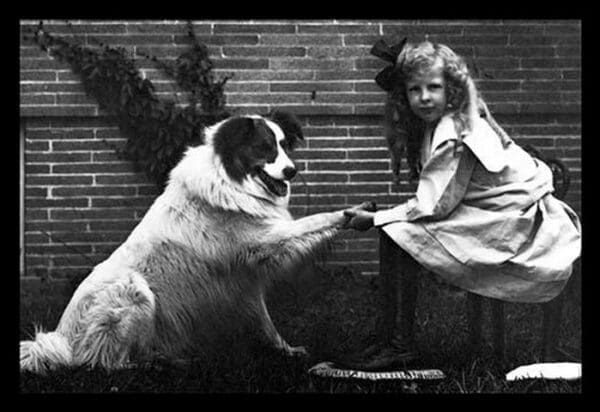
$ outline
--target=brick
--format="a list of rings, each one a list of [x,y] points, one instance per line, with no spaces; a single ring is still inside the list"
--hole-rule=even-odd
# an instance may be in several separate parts
[[[23,117],[32,117],[61,116],[65,117],[78,116],[94,116],[98,114],[98,109],[97,105],[82,105],[60,106],[38,105],[33,106],[25,106],[20,108],[20,115]]]
[[[29,244],[46,244],[50,243],[49,237],[44,234],[36,233],[25,233],[24,237],[24,241],[26,245]]]
[[[355,262],[374,261],[379,262],[379,255],[377,250],[361,250],[356,248],[348,252],[336,250],[332,252],[330,259],[329,257],[327,261],[332,261],[347,262],[351,261]]]
[[[42,71],[38,70],[25,70],[21,69],[20,72],[20,81],[37,81],[35,82],[47,81],[51,82],[55,81],[57,76],[57,72],[53,70]]]
[[[240,45],[257,45],[259,42],[259,36],[254,34],[250,35],[242,34],[230,35],[224,34],[206,35],[200,34],[196,36],[199,42],[206,45],[233,45],[231,44]],[[188,42],[187,36],[182,36],[174,35],[174,42],[177,43],[187,44]]]
[[[46,92],[44,93],[69,92],[74,92],[83,93],[84,91],[83,86],[79,83],[46,83],[37,82],[33,83],[21,83],[20,88],[21,93],[39,93]]]
[[[321,82],[271,82],[269,86],[271,92],[310,92],[315,91],[318,95],[322,92],[330,92],[334,91],[339,92],[349,92],[353,91],[353,87],[352,83],[344,82],[333,82],[329,81],[327,82],[319,81]]]
[[[161,190],[158,187],[154,186],[137,186],[137,192],[136,194],[140,196],[148,196],[148,195],[152,196],[156,196],[161,194]]]
[[[51,188],[52,197],[91,196],[135,196],[138,188],[131,186],[72,186],[68,187],[55,187]]]
[[[330,171],[333,170],[347,171],[356,170],[388,170],[388,161],[355,161],[351,162],[345,161],[315,161],[309,163],[309,171],[326,170]]]
[[[44,187],[25,187],[24,194],[27,197],[46,197],[48,193],[48,189]]]
[[[61,93],[56,95],[56,104],[61,105],[95,105],[97,101],[94,98],[83,93]]]
[[[352,150],[348,152],[348,156],[347,154],[348,159],[378,159],[385,158],[390,155],[388,150],[381,150],[377,151],[371,150]]]
[[[47,176],[26,176],[26,184],[33,185],[41,185],[45,186],[54,185],[85,185],[92,184],[93,180],[92,176],[72,175],[65,175],[61,176],[57,175],[49,175]]]
[[[550,81],[541,80],[537,81],[535,80],[531,80],[526,82],[522,82],[521,87],[524,90],[537,90],[541,91],[554,90],[572,90],[581,91],[581,81],[577,80],[572,80]]]
[[[25,216],[26,221],[41,220],[48,220],[49,212],[47,209],[34,209],[26,207],[28,205],[25,205],[24,218]]]
[[[25,105],[41,105],[54,104],[56,103],[56,99],[55,95],[49,94],[20,94],[20,103],[22,108],[24,104]]]
[[[125,28],[126,32],[132,34],[145,34],[168,33],[177,33],[179,34],[187,32],[187,23],[147,23],[126,23]],[[196,33],[210,33],[211,29],[211,24],[193,24],[195,34]]]
[[[122,163],[88,163],[66,164],[57,164],[52,166],[52,172],[59,174],[97,173],[110,173],[129,172],[133,172],[133,165],[127,161]]]
[[[214,62],[215,68],[231,70],[232,69],[242,69],[246,70],[253,69],[265,69],[270,68],[270,59],[256,59],[252,58],[242,59],[224,58],[222,59],[215,59]]]
[[[317,101],[320,103],[334,103],[338,102],[341,104],[358,103],[375,103],[379,104],[383,102],[385,98],[381,93],[333,93],[323,92],[317,94],[315,101]]]
[[[51,259],[53,265],[57,267],[84,267],[87,265],[93,266],[102,261],[106,259],[106,256],[100,256],[88,254],[80,253],[82,254],[74,254],[59,256],[53,256]]]
[[[309,142],[309,147],[312,148],[385,148],[386,146],[385,140],[381,139],[365,139],[354,138],[350,139],[311,139]]]
[[[223,55],[226,57],[301,57],[306,56],[307,50],[305,47],[270,47],[256,46],[248,47],[230,46],[228,47],[223,47]]]
[[[132,231],[139,222],[140,221],[134,220],[116,220],[113,221],[90,222],[90,231],[94,232],[99,231]]]
[[[297,81],[314,80],[314,71],[310,70],[253,70],[251,71],[242,71],[236,72],[232,80],[237,81]],[[225,71],[215,71],[215,73],[225,74]]]
[[[44,58],[36,58],[38,59],[30,58],[20,58],[20,70],[55,70],[64,69],[69,67],[67,63],[59,62],[58,60],[51,58],[48,57]]]
[[[351,34],[344,36],[344,45],[349,46],[363,45],[372,47],[378,40],[382,39],[382,36],[374,34]],[[390,36],[384,32],[387,38],[384,38],[388,44],[393,44],[399,41],[402,37],[390,39]]]
[[[560,58],[546,59],[526,58],[521,59],[521,67],[525,69],[542,67],[547,69],[548,68],[581,68],[581,59],[573,58]]]
[[[537,46],[521,47],[514,46],[508,47],[498,47],[500,46],[490,47],[483,46],[479,47],[475,47],[475,55],[483,57],[540,57],[551,58],[555,56],[554,48],[549,46],[543,46],[535,47]]]
[[[135,34],[129,33],[125,35],[103,34],[94,34],[94,40],[110,46],[131,45],[161,44],[173,44],[173,36],[169,34],[157,34],[153,33]]]
[[[220,24],[218,23],[214,25],[213,33],[217,34],[230,33],[277,33],[290,34],[296,32],[296,25],[292,24],[255,24],[257,23],[249,24],[241,24],[237,23],[233,24]]]
[[[328,183],[334,182],[343,183],[348,182],[349,175],[346,173],[312,173],[306,172],[301,174],[307,182],[330,182]]]
[[[26,246],[26,254],[38,255],[65,254],[71,252],[74,250],[80,253],[88,254],[92,253],[92,245],[79,244],[81,245],[36,245]]]
[[[310,194],[321,194],[356,194],[367,193],[371,194],[378,193],[388,193],[389,185],[387,184],[373,184],[351,183],[346,183],[348,184],[340,185],[314,184],[310,186]]]
[[[125,24],[116,23],[103,24],[105,23],[82,23],[70,22],[72,24],[44,23],[44,26],[47,31],[52,34],[58,34],[62,35],[67,34],[78,34],[101,33],[110,33],[114,34],[127,32]],[[37,24],[36,23],[32,28],[36,28]],[[23,26],[27,28],[27,25]]]
[[[111,142],[113,141],[93,140],[75,140],[63,141],[57,140],[52,143],[52,147],[53,151],[100,151],[104,150],[111,149],[110,143],[116,143],[119,141]]]
[[[286,34],[260,34],[260,44],[265,45],[335,45],[342,46],[342,35],[332,35],[326,34],[322,35],[300,34],[296,35]]]
[[[72,130],[48,129],[44,128],[46,129],[36,130],[28,129],[26,132],[26,139],[57,139],[61,140],[68,139],[91,139],[94,137],[93,130],[81,130],[83,129]]]
[[[274,93],[262,94],[240,93],[231,93],[227,96],[227,100],[230,105],[247,104],[261,104],[259,103],[268,104],[295,104],[308,103],[311,97],[310,93]]]
[[[350,59],[329,59],[325,60],[319,59],[291,58],[271,58],[269,61],[269,69],[274,70],[292,70],[296,69],[307,70],[352,70],[354,67],[354,62]]]
[[[309,142],[315,137],[328,136],[328,137],[341,136],[348,136],[349,132],[347,128],[333,127],[321,127],[305,126],[303,129],[303,133],[306,141]]]
[[[312,192],[312,186],[309,190],[308,200],[305,193],[295,192],[291,195],[297,205],[301,201],[305,201],[312,206],[318,205],[322,206],[327,205],[345,205],[345,196],[326,194],[328,195],[318,195]]]
[[[566,35],[554,36],[548,35],[538,36],[534,36],[515,34],[510,33],[509,45],[527,46],[530,45],[581,45],[581,36]]]
[[[358,115],[380,115],[384,110],[384,105],[382,104],[356,104],[354,107],[354,113]]]
[[[337,81],[344,80],[365,80],[373,81],[379,70],[320,70],[315,73],[316,75],[316,80],[333,80]]]
[[[42,142],[33,142],[30,140],[26,139],[25,142],[25,150],[28,152],[44,152],[50,150],[50,143],[46,141]]]
[[[135,218],[135,211],[130,208],[124,208],[120,209],[116,208],[98,208],[94,209],[81,209],[77,210],[73,209],[54,209],[50,211],[50,218],[53,220],[89,220],[93,219],[110,220],[123,218],[127,219],[131,219]]]
[[[550,34],[574,34],[581,35],[581,26],[580,22],[575,22],[572,24],[549,24],[544,26],[544,32]]]
[[[91,200],[93,208],[120,207],[143,206],[148,206],[152,204],[155,199],[152,195],[147,197],[134,197],[112,198],[92,198]]]
[[[327,59],[344,58],[348,58],[364,56],[369,56],[370,46],[342,46],[338,47],[328,46],[308,46],[306,54],[308,58]]]
[[[87,227],[87,223],[83,222],[66,222],[64,221],[56,222],[38,221],[36,222],[26,222],[25,227],[25,231],[38,231],[38,230],[50,232],[75,231],[86,231]]]
[[[26,163],[25,166],[25,171],[26,175],[39,174],[49,174],[50,172],[50,167],[49,165],[45,165],[35,164]]]
[[[76,153],[26,153],[25,160],[32,163],[71,163],[90,162],[91,158],[91,153],[84,153],[78,152]]]
[[[350,173],[349,176],[350,182],[354,183],[355,182],[390,182],[392,179],[392,174],[388,172],[384,173],[376,173],[370,172],[372,173]]]
[[[42,207],[47,208],[70,207],[87,207],[90,201],[86,198],[78,198],[56,199],[52,199],[32,198],[30,199],[26,199],[26,206],[33,208],[40,208]]]
[[[361,23],[357,24],[338,23],[336,24],[297,24],[297,30],[299,34],[312,33],[310,34],[319,33],[338,33],[342,34],[351,33],[359,33],[378,34],[380,29],[380,24]]]
[[[60,238],[61,242],[69,243],[72,242],[106,242],[110,241],[117,242],[123,242],[129,234],[129,232],[121,231],[116,232],[96,232],[92,233],[86,232],[71,232],[61,233]]]
[[[308,150],[296,149],[292,154],[293,159],[303,160],[318,159],[346,159],[346,151],[342,150]]]

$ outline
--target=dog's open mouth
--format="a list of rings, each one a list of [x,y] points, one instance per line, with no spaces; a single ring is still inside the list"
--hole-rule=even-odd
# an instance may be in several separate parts
[[[258,166],[257,171],[258,176],[268,189],[274,194],[281,197],[286,196],[288,192],[288,186],[285,181],[273,178],[262,169]]]

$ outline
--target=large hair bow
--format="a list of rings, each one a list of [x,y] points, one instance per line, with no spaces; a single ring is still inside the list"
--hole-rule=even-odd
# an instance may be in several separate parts
[[[408,39],[405,36],[398,44],[389,47],[383,39],[376,42],[370,51],[371,54],[381,59],[391,63],[391,64],[378,73],[374,81],[385,91],[391,91],[395,80],[395,73],[394,69],[398,56],[404,47]]]

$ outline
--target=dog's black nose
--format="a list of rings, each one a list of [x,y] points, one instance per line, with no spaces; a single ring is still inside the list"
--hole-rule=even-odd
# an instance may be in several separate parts
[[[295,168],[291,167],[287,167],[283,169],[283,173],[284,177],[288,180],[290,180],[297,174],[297,170]]]

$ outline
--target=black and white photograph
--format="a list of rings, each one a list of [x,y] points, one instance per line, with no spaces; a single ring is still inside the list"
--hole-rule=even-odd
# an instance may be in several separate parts
[[[582,20],[573,19],[338,18],[329,18],[83,19],[19,19],[19,393],[370,394],[582,394]]]

